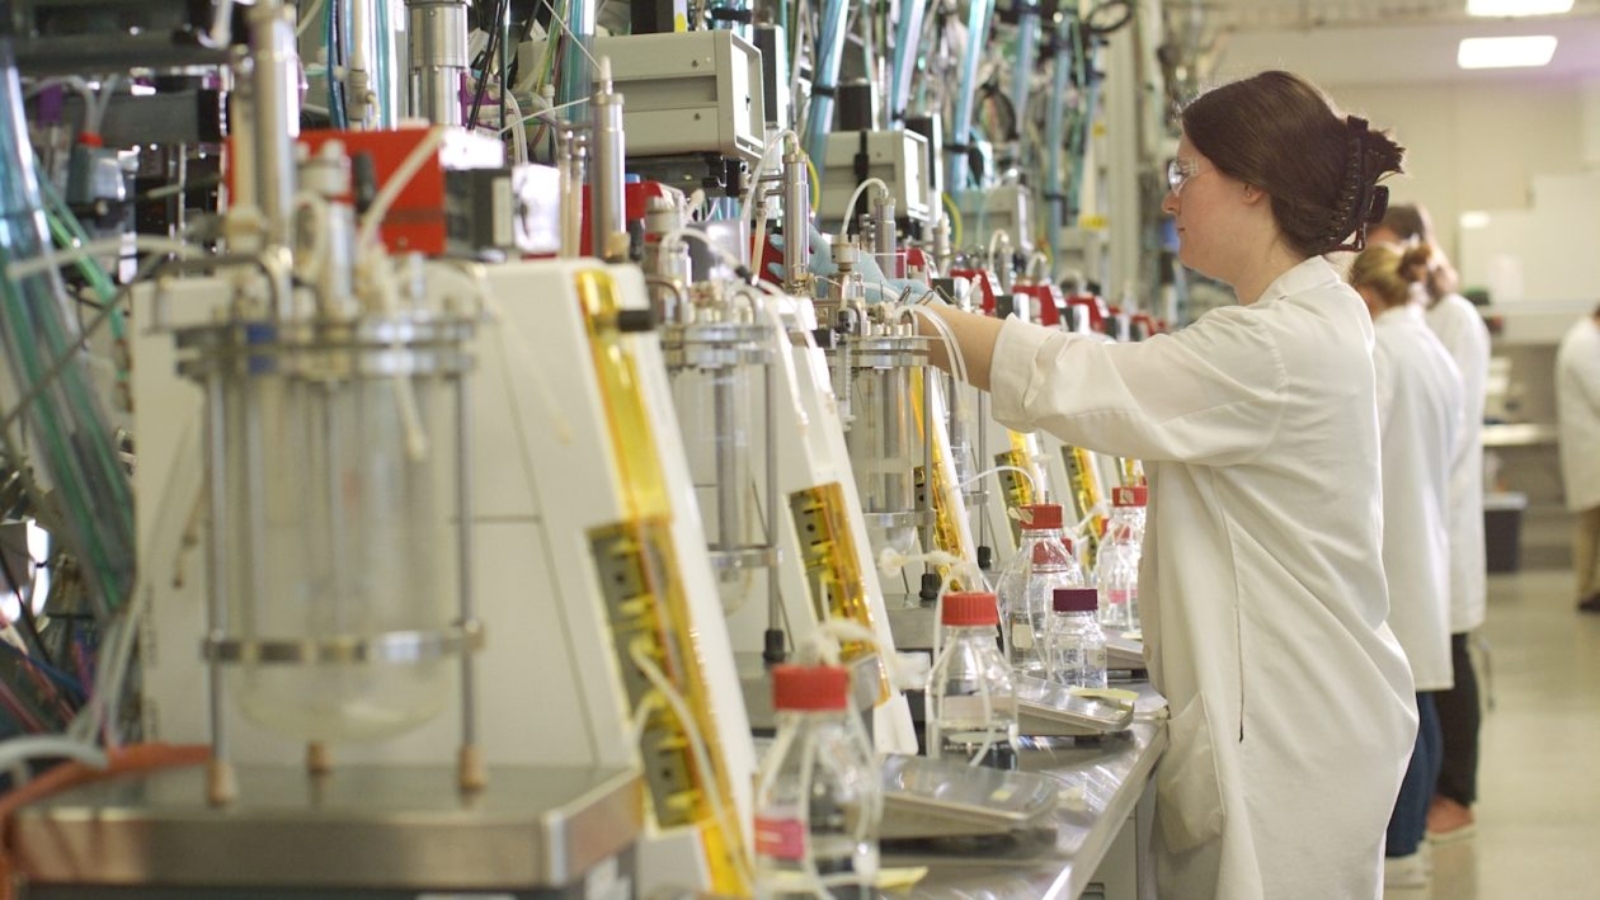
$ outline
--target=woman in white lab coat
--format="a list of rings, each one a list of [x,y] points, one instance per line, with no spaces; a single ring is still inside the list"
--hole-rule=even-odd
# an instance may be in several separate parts
[[[1427,835],[1434,841],[1450,841],[1473,835],[1481,712],[1477,679],[1469,647],[1470,634],[1482,625],[1486,616],[1486,561],[1483,506],[1484,482],[1482,435],[1491,340],[1483,317],[1472,303],[1455,291],[1458,276],[1436,242],[1430,217],[1420,204],[1391,205],[1380,224],[1369,232],[1369,243],[1426,243],[1431,249],[1426,278],[1426,322],[1456,363],[1463,381],[1463,420],[1459,451],[1450,469],[1450,596],[1452,687],[1433,696],[1444,748],[1434,799],[1428,811]]]
[[[1600,614],[1600,306],[1593,315],[1574,324],[1563,338],[1557,355],[1556,378],[1560,454],[1567,507],[1577,515],[1574,531],[1573,552],[1579,610]]]
[[[1415,748],[1390,821],[1386,845],[1386,886],[1421,887],[1429,880],[1421,846],[1444,748],[1433,694],[1452,688],[1450,597],[1449,471],[1458,453],[1463,413],[1463,384],[1457,365],[1424,320],[1424,282],[1433,248],[1420,242],[1405,246],[1383,243],[1372,244],[1354,260],[1348,277],[1373,316],[1384,513],[1383,560],[1390,601],[1389,624],[1409,658],[1416,687],[1420,725]]]
[[[1371,321],[1355,293],[1322,257],[1379,218],[1386,192],[1374,182],[1400,167],[1401,148],[1360,119],[1338,114],[1318,89],[1289,73],[1269,72],[1207,92],[1188,106],[1163,208],[1175,218],[1182,263],[1232,286],[1241,304],[1216,310],[1177,333],[1121,345],[942,308],[936,312],[954,331],[974,384],[993,390],[995,416],[1017,431],[1042,428],[1077,446],[1144,461],[1151,491],[1140,579],[1141,615],[1151,676],[1170,704],[1169,745],[1158,767],[1154,848],[1162,900],[1372,900],[1380,895],[1384,832],[1415,736],[1416,717],[1410,669],[1390,630],[1381,552],[1381,506]]]

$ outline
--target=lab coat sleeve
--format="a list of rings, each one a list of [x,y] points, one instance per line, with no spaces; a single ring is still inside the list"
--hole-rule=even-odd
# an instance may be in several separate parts
[[[1247,461],[1269,443],[1281,420],[1287,376],[1278,347],[1266,330],[1240,307],[1215,311],[1176,335],[1158,335],[1142,342],[1115,344],[1007,320],[996,343],[990,374],[995,419],[1017,431],[1045,430],[1068,443],[1091,450],[1146,460],[1221,465]]]

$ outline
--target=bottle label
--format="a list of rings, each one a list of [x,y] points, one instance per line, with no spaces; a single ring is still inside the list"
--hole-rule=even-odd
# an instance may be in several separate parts
[[[1126,605],[1134,595],[1134,591],[1124,588],[1121,589],[1107,589],[1102,592],[1104,598],[1107,603],[1115,605]]]
[[[1033,649],[1035,645],[1034,633],[1030,622],[1014,622],[1012,626],[1012,644],[1015,649],[1024,651]]]
[[[806,825],[798,819],[756,816],[754,820],[755,849],[758,855],[766,858],[788,860],[801,860],[805,857]]]

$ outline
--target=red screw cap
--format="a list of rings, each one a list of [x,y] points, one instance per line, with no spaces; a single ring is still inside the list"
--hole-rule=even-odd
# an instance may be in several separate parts
[[[1023,506],[1022,528],[1029,530],[1060,529],[1063,524],[1063,513],[1061,505],[1057,504],[1046,503]]]
[[[773,689],[773,702],[775,710],[800,711],[841,710],[847,708],[850,678],[847,669],[837,666],[776,665],[771,670]]]
[[[979,626],[999,624],[999,615],[996,595],[991,593],[948,593],[943,599],[942,624],[948,626]]]
[[[1147,505],[1148,495],[1148,489],[1146,485],[1127,487],[1118,487],[1113,490],[1113,505],[1117,507],[1143,507]]]

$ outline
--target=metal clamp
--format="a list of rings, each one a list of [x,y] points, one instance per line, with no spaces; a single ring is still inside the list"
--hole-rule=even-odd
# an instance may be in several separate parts
[[[714,571],[720,572],[773,567],[778,563],[779,553],[774,547],[753,546],[727,550],[712,548],[709,552],[710,560]]]
[[[444,631],[399,631],[370,636],[340,636],[329,638],[293,640],[254,640],[207,637],[202,644],[202,656],[208,662],[227,664],[256,664],[281,665],[375,663],[414,664],[476,651],[484,646],[484,631],[481,621],[471,620]]]

